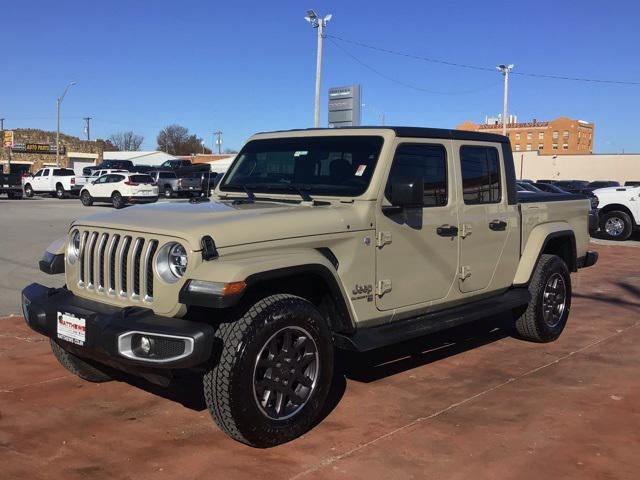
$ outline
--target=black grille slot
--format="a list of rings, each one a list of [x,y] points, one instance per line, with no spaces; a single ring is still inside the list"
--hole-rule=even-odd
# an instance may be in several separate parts
[[[121,261],[121,292],[125,294],[127,293],[127,263],[129,251],[131,244],[131,237],[127,236],[124,239],[124,241],[120,257]]]
[[[80,248],[79,269],[79,279],[82,284],[85,280],[85,266],[86,246],[88,236],[88,232],[83,232],[81,236]]]
[[[105,254],[106,246],[108,242],[108,234],[103,233],[101,237],[98,249],[98,288],[104,288],[105,282],[104,283],[105,263]]]
[[[116,256],[118,244],[121,236],[116,234],[113,238],[110,248],[109,257],[109,288],[111,291],[115,291],[116,285]]]
[[[95,247],[96,241],[98,234],[94,231],[89,238],[89,243],[86,250],[87,254],[88,274],[88,286],[90,287],[95,284],[94,259],[95,259]]]
[[[145,241],[141,238],[137,238],[134,249],[134,255],[132,260],[133,264],[133,294],[138,295],[140,294],[140,279],[141,267],[140,262]]]
[[[152,298],[153,296],[154,281],[153,272],[153,259],[158,246],[158,240],[151,240],[148,251],[146,257],[146,293],[147,297]]]

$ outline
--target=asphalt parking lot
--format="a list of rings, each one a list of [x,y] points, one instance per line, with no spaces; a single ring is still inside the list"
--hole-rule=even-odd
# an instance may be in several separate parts
[[[235,443],[216,428],[207,411],[197,379],[184,379],[165,390],[128,377],[105,384],[90,384],[74,377],[56,363],[46,340],[28,329],[18,315],[0,320],[0,453],[1,477],[9,479],[84,478],[158,479],[169,478],[368,479],[413,478],[491,479],[500,478],[538,479],[549,478],[635,479],[640,468],[640,383],[637,366],[640,358],[640,258],[636,247],[595,245],[600,254],[600,263],[573,276],[574,296],[569,325],[558,342],[542,345],[520,341],[495,328],[495,319],[364,356],[341,356],[341,373],[336,376],[331,395],[332,400],[323,421],[301,439],[264,451]],[[49,227],[52,233],[65,230],[64,226]]]

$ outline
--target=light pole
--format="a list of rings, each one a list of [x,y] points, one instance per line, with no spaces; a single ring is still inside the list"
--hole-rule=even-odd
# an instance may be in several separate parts
[[[57,121],[56,144],[56,166],[59,167],[60,165],[60,145],[59,141],[60,129],[60,107],[61,103],[68,91],[71,86],[76,85],[76,81],[71,81],[66,87],[64,91],[61,96],[57,98]]]
[[[314,10],[308,10],[305,19],[310,23],[313,28],[317,29],[317,51],[316,72],[315,95],[314,122],[314,127],[319,129],[320,123],[320,101],[321,79],[322,57],[322,53],[324,33],[324,29],[333,16],[330,14],[322,18],[319,17]]]
[[[503,112],[502,124],[503,126],[503,135],[507,135],[507,125],[508,99],[508,87],[509,73],[513,70],[514,66],[513,64],[507,65],[502,64],[496,67],[504,76],[504,89]]]

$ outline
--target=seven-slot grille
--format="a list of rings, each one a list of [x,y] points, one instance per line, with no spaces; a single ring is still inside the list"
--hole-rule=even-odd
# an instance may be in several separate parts
[[[79,274],[78,287],[116,297],[152,302],[154,283],[153,264],[154,256],[158,248],[158,240],[145,238],[133,235],[110,234],[106,232],[88,231],[80,231],[81,238],[78,262]]]

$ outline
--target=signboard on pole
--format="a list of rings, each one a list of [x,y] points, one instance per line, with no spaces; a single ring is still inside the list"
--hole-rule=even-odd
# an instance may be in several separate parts
[[[329,128],[359,126],[361,123],[361,89],[360,85],[353,85],[349,86],[329,88],[328,122]]]
[[[12,148],[14,144],[14,132],[12,131],[4,131],[3,134],[3,144],[4,148]]]

